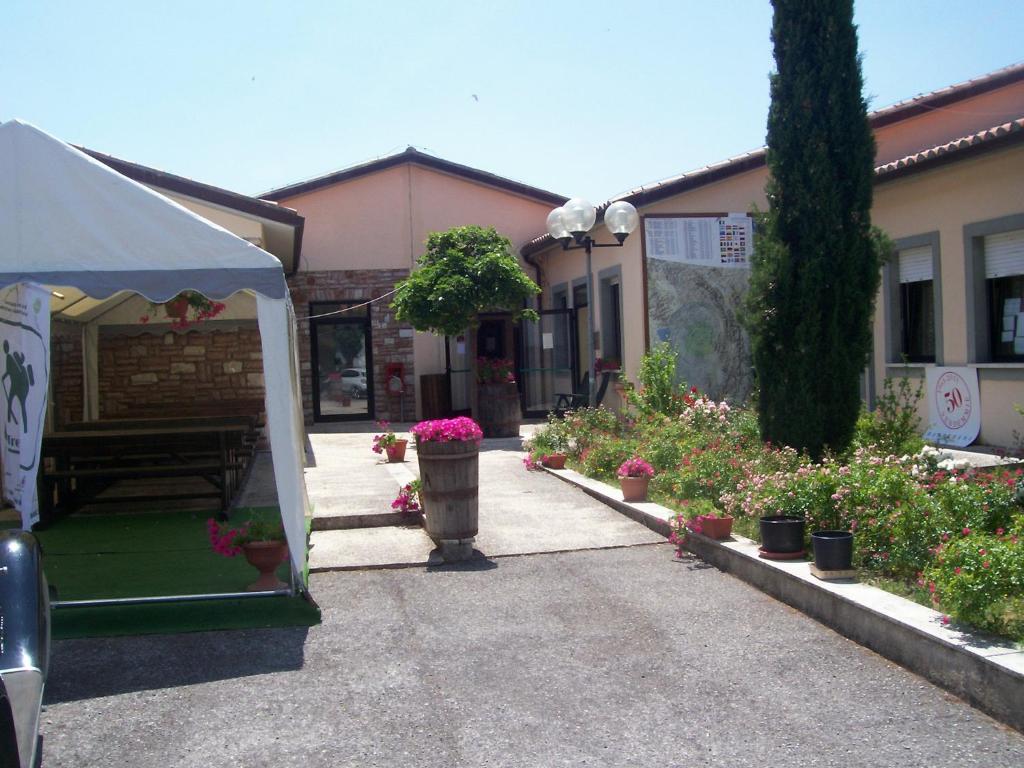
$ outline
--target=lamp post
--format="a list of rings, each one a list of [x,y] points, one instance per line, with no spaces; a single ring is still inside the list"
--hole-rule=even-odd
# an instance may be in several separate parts
[[[586,282],[588,297],[588,350],[589,356],[588,403],[592,408],[595,404],[596,381],[594,332],[594,311],[595,301],[592,270],[592,248],[621,247],[628,236],[635,230],[639,223],[639,216],[634,206],[624,201],[613,202],[604,210],[604,225],[616,239],[616,243],[596,243],[589,233],[596,223],[597,212],[594,206],[582,198],[572,198],[563,205],[551,211],[547,218],[548,233],[561,243],[563,251],[582,249],[586,254]]]

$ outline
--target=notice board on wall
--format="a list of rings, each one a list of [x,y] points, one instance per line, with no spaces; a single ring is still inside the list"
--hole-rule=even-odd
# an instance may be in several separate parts
[[[731,214],[721,217],[645,217],[646,257],[665,261],[709,267],[749,268],[753,245],[753,229],[752,220],[747,214]]]
[[[734,403],[745,402],[753,386],[748,339],[736,313],[749,285],[749,268],[753,250],[753,221],[747,214],[715,214],[645,216],[643,233],[649,338],[651,345],[661,342],[669,343],[677,351],[677,379],[695,386],[717,399],[725,398]]]

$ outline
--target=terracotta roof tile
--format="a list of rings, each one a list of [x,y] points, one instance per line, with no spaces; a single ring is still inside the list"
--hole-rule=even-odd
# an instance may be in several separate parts
[[[899,172],[904,171],[937,161],[947,156],[985,145],[989,146],[993,143],[1002,140],[1024,139],[1024,117],[971,134],[882,165],[875,168],[876,177],[886,178]]]

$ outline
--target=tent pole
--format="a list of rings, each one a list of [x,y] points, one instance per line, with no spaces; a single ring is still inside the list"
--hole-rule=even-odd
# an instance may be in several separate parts
[[[50,604],[54,609],[145,604],[153,604],[179,602],[193,602],[207,600],[213,600],[236,599],[273,596],[294,596],[293,588],[263,591],[201,594],[187,595],[117,598],[84,600],[54,601]]]

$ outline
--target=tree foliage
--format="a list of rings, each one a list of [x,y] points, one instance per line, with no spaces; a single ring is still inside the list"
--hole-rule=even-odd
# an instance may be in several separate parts
[[[872,230],[870,219],[875,145],[866,112],[852,0],[775,0],[772,36],[777,71],[771,76],[771,104],[768,121],[769,211],[762,217],[755,245],[747,319],[759,389],[761,426],[764,438],[820,457],[828,449],[843,450],[852,437],[860,405],[859,379],[871,347],[871,321],[879,277],[879,258],[885,236]]]
[[[406,279],[400,282],[392,305],[399,321],[408,323],[418,330],[456,336],[475,323],[478,313],[488,311],[509,311],[515,320],[524,317],[537,320],[537,313],[523,305],[541,289],[524,273],[511,249],[511,242],[494,229],[475,226],[464,226],[429,234],[425,252],[418,261],[418,268]]]

